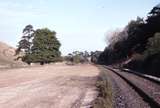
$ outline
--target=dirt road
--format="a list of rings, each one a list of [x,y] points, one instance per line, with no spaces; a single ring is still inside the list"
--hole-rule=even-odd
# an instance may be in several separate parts
[[[47,65],[38,67],[34,67],[8,70],[0,70],[0,108],[88,108],[93,100],[94,100],[97,94],[95,83],[98,73],[99,75],[99,70],[95,67],[91,65],[83,65],[71,66],[67,66],[63,64],[58,64],[60,65]]]

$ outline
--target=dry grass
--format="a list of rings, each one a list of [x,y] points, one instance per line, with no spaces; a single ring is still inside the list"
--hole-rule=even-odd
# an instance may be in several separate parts
[[[112,96],[112,92],[111,85],[109,84],[105,70],[101,67],[99,67],[100,71],[101,71],[99,77],[98,81],[97,82],[97,87],[99,90],[99,95],[97,99],[95,100],[94,104],[94,108],[113,108]]]

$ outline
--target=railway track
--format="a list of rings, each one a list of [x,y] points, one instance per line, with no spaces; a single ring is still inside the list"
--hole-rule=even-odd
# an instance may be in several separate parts
[[[123,68],[123,69],[120,70],[130,73],[131,73],[144,78],[151,81],[160,85],[160,78],[153,76],[145,74],[143,74],[136,72],[135,71]]]
[[[121,69],[115,69],[111,67],[105,66],[104,67],[117,75],[122,79],[130,86],[135,90],[140,97],[142,97],[143,100],[152,108],[160,108],[160,83],[158,78],[153,78],[149,76],[143,75],[133,72],[130,73],[130,71],[126,69],[125,70],[123,69],[119,70]]]

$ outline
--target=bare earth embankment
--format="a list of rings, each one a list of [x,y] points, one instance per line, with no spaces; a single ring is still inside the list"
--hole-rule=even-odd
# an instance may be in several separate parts
[[[68,66],[61,64],[57,65],[49,65],[37,67],[23,68],[16,69],[0,70],[0,108],[88,108],[93,100],[96,98],[97,93],[95,85],[97,77],[99,73],[99,70],[95,67],[91,65],[86,65]]]
[[[16,56],[15,55],[15,51],[16,49],[12,47],[7,44],[0,41],[0,69],[5,68],[16,67],[20,67],[25,65],[26,64],[20,61],[16,61],[14,60],[18,57]]]

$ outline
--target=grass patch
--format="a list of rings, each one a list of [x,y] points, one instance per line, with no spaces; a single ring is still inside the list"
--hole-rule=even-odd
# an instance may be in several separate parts
[[[112,92],[111,85],[109,84],[106,72],[103,68],[104,67],[99,67],[100,71],[101,71],[98,79],[96,85],[99,91],[99,94],[97,98],[94,103],[93,108],[113,108],[112,96]]]

